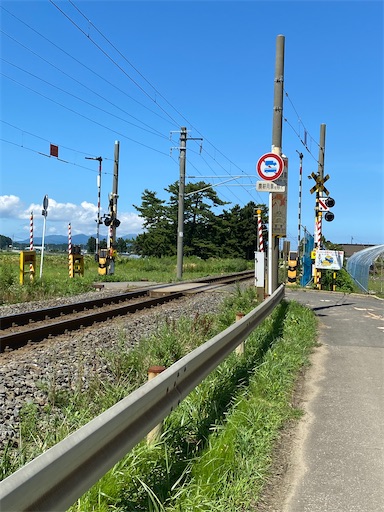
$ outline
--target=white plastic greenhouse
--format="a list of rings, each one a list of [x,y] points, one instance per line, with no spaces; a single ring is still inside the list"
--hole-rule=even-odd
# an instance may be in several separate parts
[[[366,292],[368,292],[369,271],[374,262],[382,255],[384,255],[384,245],[377,245],[354,253],[347,261],[347,270],[359,287]]]

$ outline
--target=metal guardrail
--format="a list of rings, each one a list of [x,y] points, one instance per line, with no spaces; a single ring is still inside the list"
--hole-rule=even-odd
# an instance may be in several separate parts
[[[242,342],[246,339],[257,326],[268,316],[284,297],[284,287],[282,284],[271,296],[243,318],[178,361],[155,378],[145,384],[112,407],[11,475],[0,483],[0,509],[9,512],[36,511],[65,511],[152,430],[158,424],[178,406],[182,400]]]

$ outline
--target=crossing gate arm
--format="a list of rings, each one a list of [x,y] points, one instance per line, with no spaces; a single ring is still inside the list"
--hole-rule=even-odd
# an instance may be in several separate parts
[[[268,316],[284,297],[284,285],[281,285],[272,295],[240,320],[175,363],[155,378],[148,382],[106,411],[14,473],[0,483],[0,509],[8,512],[37,511],[65,511],[151,431],[160,422],[176,408],[184,398],[242,342],[246,339],[257,326]]]

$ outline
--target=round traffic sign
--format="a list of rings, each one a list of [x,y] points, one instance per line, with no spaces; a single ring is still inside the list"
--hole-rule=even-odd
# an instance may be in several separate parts
[[[282,158],[278,155],[273,153],[268,153],[261,156],[257,164],[256,169],[260,177],[264,180],[273,181],[279,178],[283,172],[284,168],[284,162]]]

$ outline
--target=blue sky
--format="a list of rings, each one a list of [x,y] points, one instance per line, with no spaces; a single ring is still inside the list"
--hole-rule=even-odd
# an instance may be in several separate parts
[[[16,240],[28,239],[30,210],[34,212],[34,236],[42,236],[42,200],[46,194],[49,198],[46,234],[66,234],[69,222],[73,233],[96,233],[98,162],[84,158],[102,156],[101,214],[108,212],[108,195],[112,190],[114,143],[120,141],[118,218],[122,221],[116,236],[141,232],[141,222],[133,205],[140,205],[143,189],[155,190],[161,199],[169,198],[164,189],[179,178],[178,148],[180,127],[187,126],[189,138],[203,138],[201,153],[199,141],[187,141],[187,182],[198,179],[213,183],[221,199],[229,202],[226,209],[252,201],[268,204],[268,194],[256,192],[256,164],[260,156],[271,151],[276,37],[282,33],[285,37],[284,98],[282,147],[289,160],[288,197],[288,238],[294,248],[297,240],[300,152],[304,154],[301,211],[302,224],[313,234],[315,197],[308,192],[315,182],[306,177],[318,169],[320,125],[326,124],[325,173],[331,176],[326,185],[335,201],[335,221],[323,224],[323,236],[335,243],[384,244],[383,93],[383,1],[102,1],[1,1],[1,154],[0,233]],[[59,158],[49,157],[50,142],[59,146]],[[301,142],[307,132],[307,148]],[[228,182],[234,175],[242,178]]]

